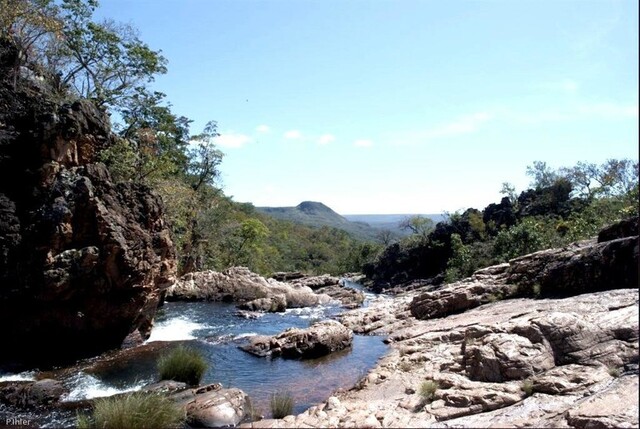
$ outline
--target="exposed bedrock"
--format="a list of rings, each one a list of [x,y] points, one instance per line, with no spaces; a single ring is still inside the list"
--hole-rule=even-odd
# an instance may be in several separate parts
[[[239,304],[245,309],[260,311],[283,311],[282,305],[284,300],[285,308],[294,308],[305,307],[328,303],[332,300],[328,295],[315,293],[312,289],[306,286],[289,284],[270,279],[266,279],[244,267],[232,267],[221,272],[211,271],[206,271],[190,273],[183,276],[167,290],[166,299],[171,300],[195,300],[233,302]]]
[[[120,346],[126,336],[138,343],[149,334],[162,290],[173,283],[175,275],[175,256],[168,229],[164,221],[161,201],[144,186],[132,184],[115,184],[105,166],[97,162],[98,151],[113,144],[115,137],[110,133],[107,115],[87,100],[58,104],[48,99],[46,87],[36,90],[22,84],[16,91],[0,78],[0,121],[5,127],[0,136],[0,322],[5,327],[0,335],[4,359],[43,363],[89,355]]]

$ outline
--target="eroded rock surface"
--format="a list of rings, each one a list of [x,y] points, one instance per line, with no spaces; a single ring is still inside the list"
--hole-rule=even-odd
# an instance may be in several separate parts
[[[68,103],[53,101],[48,95],[46,86],[35,88],[28,82],[20,81],[15,90],[2,71],[0,81],[0,123],[3,129],[0,135],[0,310],[0,323],[7,328],[2,330],[3,358],[13,358],[22,362],[47,363],[59,359],[73,359],[117,347],[130,335],[141,340],[148,337],[161,292],[175,280],[175,256],[160,199],[143,186],[128,183],[116,184],[103,164],[97,162],[98,153],[115,142],[106,113],[85,100]],[[5,66],[5,57],[0,59],[0,68]]]
[[[270,279],[266,279],[244,267],[232,267],[222,272],[208,271],[189,273],[183,276],[167,290],[166,299],[171,300],[200,300],[234,302],[243,304],[243,308],[268,311],[279,311],[283,299],[286,308],[294,308],[305,307],[328,303],[332,300],[328,295],[318,294],[308,287],[289,284]]]
[[[296,416],[241,425],[245,427],[569,427],[588,428],[638,427],[638,325],[639,293],[636,285],[625,279],[610,291],[611,281],[603,278],[617,266],[625,273],[637,268],[637,237],[626,237],[598,244],[594,240],[535,254],[477,272],[470,278],[435,290],[429,285],[400,294],[392,299],[378,299],[365,308],[353,310],[341,316],[340,321],[354,332],[383,335],[380,339],[389,343],[392,351],[351,390],[340,393]],[[567,288],[555,298],[534,299],[530,281],[550,281],[569,277],[579,280],[580,288]],[[436,383],[437,387],[429,399],[419,395],[424,382]],[[592,265],[581,273],[574,271],[576,260]],[[567,296],[568,291],[581,294]],[[518,269],[526,265],[532,270]]]
[[[316,358],[348,347],[352,344],[353,333],[339,322],[329,320],[315,323],[306,329],[289,329],[275,336],[254,336],[250,338],[249,343],[240,347],[241,349],[257,356],[263,357],[267,356],[289,358]]]

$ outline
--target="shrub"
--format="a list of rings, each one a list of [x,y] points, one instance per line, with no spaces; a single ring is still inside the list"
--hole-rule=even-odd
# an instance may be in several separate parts
[[[435,393],[439,387],[438,383],[432,380],[427,380],[422,383],[420,387],[419,393],[422,398],[426,401],[433,401]]]
[[[158,362],[158,368],[160,375],[160,380],[173,380],[186,383],[190,385],[197,385],[200,381],[206,370],[208,365],[203,356],[196,349],[180,346],[161,356]]]
[[[530,396],[532,395],[534,390],[533,387],[533,382],[530,380],[523,380],[521,384],[521,390],[527,395],[525,396]]]
[[[272,417],[277,419],[282,418],[292,414],[293,410],[294,402],[292,397],[290,393],[286,392],[277,392],[271,395],[270,405]]]
[[[410,372],[413,366],[411,362],[409,361],[401,361],[399,365],[399,369],[404,372]]]
[[[619,369],[620,368],[618,368],[614,366],[610,366],[606,369],[608,369],[608,374],[613,377],[615,378],[619,377],[621,373]]]
[[[99,399],[94,402],[93,416],[79,415],[77,422],[78,428],[83,429],[95,428],[104,429],[149,429],[154,428],[165,429],[182,427],[186,419],[184,410],[164,396],[155,393],[141,392],[137,392],[115,397]]]

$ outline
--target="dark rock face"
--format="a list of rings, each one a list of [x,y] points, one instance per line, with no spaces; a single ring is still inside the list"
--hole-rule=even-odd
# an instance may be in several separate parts
[[[33,359],[34,363],[50,363],[59,358],[71,359],[118,347],[129,334],[143,338],[148,336],[162,290],[173,282],[175,275],[175,256],[168,229],[164,222],[161,201],[144,186],[132,184],[114,184],[106,167],[96,162],[98,152],[114,142],[106,115],[88,101],[58,105],[52,102],[44,89],[35,90],[23,81],[15,90],[4,79],[0,79],[0,122],[7,128],[0,136],[0,315],[2,326],[3,357],[18,360]]]
[[[598,242],[603,242],[633,236],[639,236],[639,219],[636,217],[631,217],[603,229],[598,235]]]

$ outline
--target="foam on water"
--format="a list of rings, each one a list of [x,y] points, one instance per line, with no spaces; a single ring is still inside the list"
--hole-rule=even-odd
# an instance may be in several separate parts
[[[148,381],[140,381],[125,388],[119,388],[112,386],[106,384],[94,376],[81,372],[72,377],[68,380],[70,391],[68,395],[62,400],[64,402],[112,396],[112,395],[140,390],[144,385],[148,384]]]
[[[317,305],[319,306],[296,308],[291,308],[287,309],[282,313],[277,313],[279,314],[284,317],[284,316],[295,315],[302,319],[320,319],[324,318],[330,309],[334,308],[334,306],[328,305]]]
[[[149,339],[145,342],[147,343],[155,341],[174,341],[191,340],[196,338],[193,334],[196,330],[208,328],[208,326],[190,320],[182,316],[178,316],[159,323],[152,329]]]
[[[15,381],[31,381],[35,380],[35,372],[33,371],[27,371],[17,374],[4,374],[0,375],[0,382]]]
[[[259,335],[258,333],[254,332],[247,332],[249,333],[244,333],[237,335],[234,337],[233,338],[234,341],[245,338],[254,336]]]

